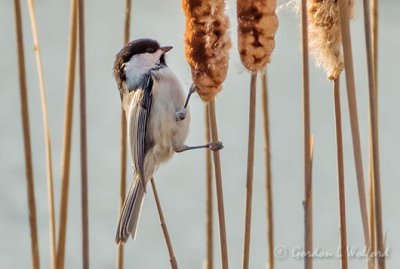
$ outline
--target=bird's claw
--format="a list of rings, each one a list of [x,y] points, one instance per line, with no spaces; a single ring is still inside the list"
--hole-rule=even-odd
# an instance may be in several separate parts
[[[180,110],[176,112],[176,121],[181,121],[185,119],[186,118],[187,110],[186,108],[184,108],[180,109]]]
[[[210,150],[215,151],[223,149],[224,147],[221,141],[217,142],[219,143],[210,143],[209,146]]]

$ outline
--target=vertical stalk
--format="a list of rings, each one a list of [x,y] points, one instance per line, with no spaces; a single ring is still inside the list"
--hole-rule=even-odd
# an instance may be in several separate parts
[[[18,64],[20,91],[20,105],[22,122],[24,147],[25,167],[27,186],[28,205],[29,215],[29,219],[31,242],[32,266],[33,269],[40,269],[40,263],[39,246],[37,229],[36,206],[33,170],[32,157],[30,133],[29,108],[27,89],[25,65],[25,61],[23,41],[23,36],[22,21],[20,1],[18,0],[14,0],[17,46]]]
[[[340,26],[341,24],[342,41],[346,79],[346,83],[348,102],[351,129],[356,173],[362,222],[364,234],[365,244],[368,250],[370,246],[367,210],[365,188],[362,161],[361,148],[360,135],[358,121],[357,103],[356,98],[354,74],[352,54],[351,40],[349,18],[348,1],[343,0],[339,0]]]
[[[169,254],[171,267],[173,269],[178,269],[177,261],[176,260],[173,249],[171,240],[169,234],[164,217],[164,216],[161,205],[156,186],[153,178],[152,177],[151,182],[151,183],[156,204],[160,220],[160,224],[165,238]]]
[[[213,269],[214,265],[213,250],[213,189],[212,185],[213,181],[212,170],[212,166],[211,151],[206,149],[206,194],[207,198],[206,203],[207,227],[206,231],[207,237],[207,256],[205,269]],[[209,116],[209,111],[205,105],[205,131],[206,143],[209,143],[211,140],[211,132]]]
[[[220,154],[218,150],[213,152],[213,156],[216,185],[217,201],[219,223],[220,237],[221,253],[222,265],[222,269],[229,269],[228,257],[227,242],[226,232],[225,217],[223,195],[223,187],[222,182],[221,167]],[[208,107],[209,111],[211,132],[212,143],[218,143],[218,133],[216,117],[215,104],[215,98],[208,103]]]
[[[81,196],[82,218],[82,245],[83,269],[89,269],[89,222],[88,187],[87,155],[87,134],[86,99],[86,81],[85,46],[85,23],[84,0],[79,0],[78,5],[79,53],[79,61],[80,105],[80,144],[81,166]]]
[[[120,199],[119,210],[121,214],[126,194],[126,174],[127,152],[127,128],[126,117],[123,108],[121,108],[121,113],[120,117],[121,125],[121,149],[120,156],[121,164],[120,169],[121,167],[120,176]],[[130,26],[130,22],[131,6],[132,0],[125,0],[124,25],[124,44],[127,44],[129,42]],[[117,269],[124,269],[124,244],[118,244],[117,249]]]
[[[51,242],[50,245],[52,259],[54,260],[55,249],[55,226],[54,201],[53,178],[53,169],[51,151],[51,139],[48,120],[48,114],[45,85],[44,81],[42,64],[40,47],[37,28],[36,17],[33,0],[28,0],[28,7],[31,27],[33,39],[35,56],[36,60],[39,85],[41,100],[43,122],[46,158],[47,189],[48,193],[48,205],[50,214],[50,238]]]
[[[268,224],[267,232],[268,252],[267,250],[268,258],[267,268],[274,269],[275,262],[274,261],[274,236],[273,213],[273,202],[272,185],[271,162],[270,134],[269,125],[269,110],[268,99],[267,76],[267,70],[265,69],[262,73],[261,77],[262,87],[262,105],[263,119],[264,139],[265,161],[266,187],[266,208],[267,226]]]
[[[77,35],[77,5],[76,0],[71,0],[70,27],[68,51],[67,77],[66,92],[65,114],[64,119],[64,130],[63,139],[61,183],[62,184],[60,209],[58,243],[56,266],[55,268],[62,269],[64,265],[65,246],[68,205],[69,178],[70,168],[70,163],[72,132],[73,118],[74,96],[75,75],[76,61]]]
[[[346,214],[345,195],[344,167],[343,152],[342,125],[341,120],[340,88],[340,82],[338,77],[337,79],[333,81],[333,85],[335,114],[336,140],[337,150],[337,162],[338,184],[339,211],[340,232],[341,252],[341,269],[348,269],[347,244]]]
[[[375,197],[374,201],[375,205],[376,231],[376,238],[377,250],[379,254],[383,254],[385,251],[385,247],[383,235],[382,206],[381,192],[380,171],[379,142],[379,133],[378,118],[376,81],[375,83],[376,74],[373,67],[377,64],[374,60],[374,56],[377,52],[373,48],[373,43],[371,35],[371,21],[369,0],[363,0],[364,22],[364,28],[366,44],[367,68],[368,72],[369,106],[369,115],[371,132],[372,148],[372,154],[373,176]],[[379,269],[385,269],[385,259],[384,255],[378,255],[377,260]]]
[[[248,141],[247,170],[246,183],[246,193],[245,216],[244,238],[243,255],[243,260],[242,269],[249,269],[250,251],[251,227],[252,207],[253,183],[254,158],[255,130],[255,120],[256,116],[255,112],[256,106],[256,90],[257,72],[253,71],[251,74],[250,90],[249,111],[249,118]]]
[[[305,209],[305,252],[306,250],[305,265],[305,269],[312,269],[313,267],[311,254],[313,247],[312,215],[312,184],[311,161],[311,152],[310,138],[311,134],[310,127],[310,96],[309,81],[308,36],[307,2],[306,0],[301,0],[301,12],[302,42],[302,63],[303,69],[302,73],[303,77],[303,109],[304,131],[303,135],[304,145],[304,172],[305,194],[304,211]]]

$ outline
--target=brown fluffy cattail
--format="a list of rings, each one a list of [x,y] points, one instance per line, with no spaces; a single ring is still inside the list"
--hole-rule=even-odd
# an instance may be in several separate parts
[[[186,17],[185,50],[187,61],[191,67],[193,80],[198,88],[198,93],[204,102],[210,101],[219,91],[224,80],[225,80],[228,68],[229,52],[231,45],[228,29],[229,27],[229,20],[225,13],[225,5],[224,0],[213,0],[209,1],[195,0],[183,0],[183,7]]]
[[[339,6],[337,0],[308,0],[308,11],[309,33],[309,45],[311,54],[313,54],[316,60],[317,65],[323,67],[327,74],[329,80],[336,80],[343,69],[343,56],[341,50],[341,34],[340,25]],[[354,4],[354,0],[349,0],[350,16],[351,16]]]
[[[278,28],[278,19],[275,13],[276,0],[256,0],[252,1],[244,0],[237,0],[237,7],[238,29],[238,46],[241,60],[243,65],[250,71],[258,71],[264,68],[271,59],[270,57],[275,46],[275,34]]]

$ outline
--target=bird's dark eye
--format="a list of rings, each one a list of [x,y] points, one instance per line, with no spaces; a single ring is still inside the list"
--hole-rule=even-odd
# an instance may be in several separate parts
[[[154,53],[154,49],[150,47],[149,46],[146,50],[147,53]]]

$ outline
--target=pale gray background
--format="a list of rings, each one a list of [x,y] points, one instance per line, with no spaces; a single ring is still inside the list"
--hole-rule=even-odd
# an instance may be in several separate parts
[[[119,175],[120,100],[112,74],[113,61],[122,44],[123,14],[124,1],[91,1],[86,2],[88,127],[90,202],[90,239],[92,268],[115,268],[116,251],[114,240],[118,209]],[[286,5],[279,12],[280,24],[276,39],[276,46],[269,72],[273,181],[276,245],[287,246],[289,253],[296,245],[303,246],[303,207],[302,110],[299,19],[294,13],[293,6],[281,1],[277,5]],[[1,0],[0,5],[0,122],[1,126],[0,153],[1,172],[0,205],[0,268],[29,268],[31,263],[25,176],[20,114],[13,1]],[[400,264],[399,252],[400,220],[398,212],[400,166],[399,87],[395,80],[399,73],[400,52],[399,24],[400,4],[394,0],[380,1],[379,86],[381,165],[384,228],[391,251],[386,268],[394,268]],[[240,268],[242,243],[247,141],[247,123],[249,73],[242,68],[235,43],[231,51],[230,68],[223,92],[218,97],[218,120],[221,139],[226,147],[222,152],[222,161],[230,262],[232,268]],[[204,151],[192,151],[177,156],[157,172],[156,178],[180,268],[201,268],[205,252],[205,206]],[[335,254],[339,241],[334,129],[331,86],[322,70],[315,68],[311,61],[312,132],[315,136],[314,190],[315,246]],[[61,151],[64,108],[67,42],[69,19],[69,1],[50,1],[36,0],[36,7],[50,117],[57,212],[59,204]],[[152,37],[167,45],[173,45],[174,49],[168,56],[168,62],[187,88],[191,82],[190,71],[185,61],[183,49],[184,20],[180,1],[133,1],[131,38]],[[45,161],[39,92],[26,2],[22,1],[31,123],[35,181],[42,267],[49,268],[49,246]],[[150,193],[145,201],[138,236],[136,242],[129,241],[126,248],[126,268],[169,268],[167,253],[158,220],[153,198]],[[260,107],[258,107],[257,128],[251,268],[264,268],[266,260],[264,178],[264,162]],[[66,255],[66,268],[79,268],[81,264],[80,195],[78,119],[75,111],[67,246]],[[358,2],[352,29],[356,80],[365,171],[367,176],[368,133],[366,67],[361,6]],[[342,90],[348,229],[348,243],[361,248],[363,242],[351,145],[346,95]],[[192,121],[188,144],[203,143],[203,104],[196,95],[191,101]],[[303,261],[288,257],[277,261],[277,268],[303,268]],[[339,258],[316,259],[316,268],[339,268]],[[235,1],[229,1],[228,10],[232,23],[231,38],[236,41]],[[350,268],[365,268],[364,260],[350,259]],[[215,257],[219,262],[218,235],[216,231]]]

